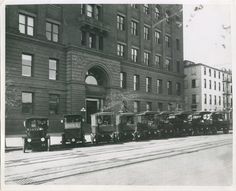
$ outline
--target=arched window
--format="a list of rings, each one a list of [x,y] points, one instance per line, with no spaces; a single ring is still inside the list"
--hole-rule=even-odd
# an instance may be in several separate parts
[[[87,84],[94,85],[98,85],[98,83],[95,77],[91,75],[88,75],[85,80],[86,85]]]

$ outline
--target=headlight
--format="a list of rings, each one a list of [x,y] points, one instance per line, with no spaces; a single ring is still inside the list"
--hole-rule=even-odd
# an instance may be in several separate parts
[[[125,137],[127,134],[128,133],[124,133]]]
[[[43,138],[42,136],[41,141],[44,142],[45,140],[44,136]]]
[[[154,133],[155,134],[157,134],[156,130]]]
[[[29,142],[33,141],[29,138],[27,140],[27,142],[31,143]]]
[[[142,136],[139,134],[138,137],[139,138]]]
[[[75,142],[75,139],[73,137],[71,141],[74,142]]]

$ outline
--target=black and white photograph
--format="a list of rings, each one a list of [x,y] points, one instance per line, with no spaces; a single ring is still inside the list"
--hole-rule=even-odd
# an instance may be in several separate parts
[[[232,43],[235,30],[235,1],[173,1],[96,1],[19,1],[4,0],[1,4],[1,133],[1,187],[2,191],[19,190],[133,190],[236,190],[234,176],[235,171],[233,141],[235,134],[233,124],[233,77],[233,53],[236,45]]]

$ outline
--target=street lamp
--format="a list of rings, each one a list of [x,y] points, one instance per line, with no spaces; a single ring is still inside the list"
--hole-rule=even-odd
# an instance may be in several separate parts
[[[80,109],[81,113],[83,122],[85,122],[85,114],[86,110],[83,106],[81,110]]]

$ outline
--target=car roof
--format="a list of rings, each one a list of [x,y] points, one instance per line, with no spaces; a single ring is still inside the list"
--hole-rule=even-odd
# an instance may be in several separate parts
[[[124,116],[131,116],[135,115],[135,113],[129,112],[123,112],[125,113],[120,113],[117,115]]]
[[[161,113],[160,111],[160,115],[170,114],[174,114],[174,112],[168,111],[162,111]]]
[[[82,116],[79,114],[68,114],[64,115],[64,117],[75,116]]]
[[[136,115],[144,115],[155,114],[159,114],[161,112],[155,111],[145,111]]]
[[[104,115],[113,115],[115,113],[111,112],[98,112],[90,115],[94,115],[101,116]]]
[[[43,119],[46,120],[44,119],[48,120],[48,117],[38,116],[33,117],[35,116],[30,117],[26,118],[26,120],[36,120],[34,119],[41,120]]]
[[[208,114],[213,113],[209,111],[197,111],[196,113],[195,111],[193,115],[197,115]]]

